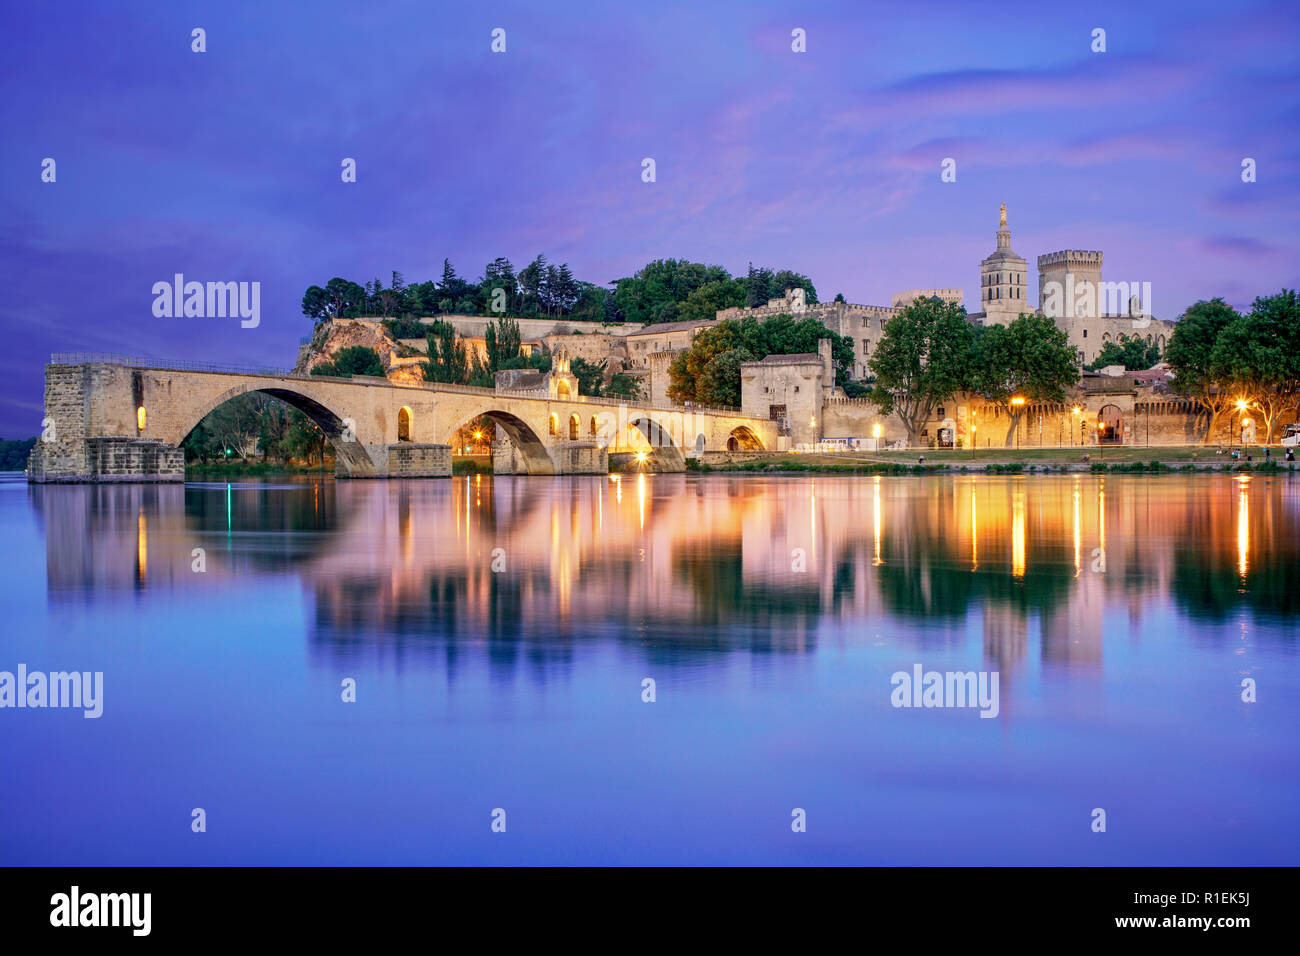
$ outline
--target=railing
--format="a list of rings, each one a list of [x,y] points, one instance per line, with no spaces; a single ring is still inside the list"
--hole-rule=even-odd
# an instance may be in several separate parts
[[[245,374],[265,376],[288,377],[294,376],[291,370],[267,366],[246,366],[178,360],[159,359],[113,353],[71,352],[71,353],[51,353],[51,364],[68,365],[93,363],[122,365],[131,367],[166,370]]]
[[[51,365],[107,364],[146,369],[252,375],[296,380],[344,382],[362,385],[386,385],[398,388],[414,388],[457,393],[551,401],[548,395],[539,393],[537,389],[506,389],[435,382],[407,383],[392,382],[382,376],[359,376],[349,377],[314,375],[281,368],[233,365],[129,356],[116,353],[71,352],[51,354]],[[557,401],[608,406],[624,406],[674,412],[700,412],[750,418],[759,417],[745,414],[739,407],[698,404],[680,405],[666,402],[580,395],[571,395]]]

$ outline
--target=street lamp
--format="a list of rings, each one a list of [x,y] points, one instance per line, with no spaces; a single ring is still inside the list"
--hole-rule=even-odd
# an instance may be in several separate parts
[[[1012,397],[1010,402],[1013,407],[1022,408],[1026,403],[1025,397],[1017,395]],[[1019,450],[1020,446],[1020,440],[1019,421],[1016,425],[1017,449]]]
[[[1105,425],[1103,421],[1099,418],[1097,422],[1098,436],[1098,443],[1101,459],[1104,460],[1104,445],[1103,436]]]
[[[1243,399],[1238,399],[1236,403],[1236,408],[1238,415],[1239,428],[1240,426],[1240,417],[1247,407],[1247,402]],[[1230,435],[1230,452],[1232,448],[1232,443],[1235,438],[1235,428],[1234,433]]]
[[[1076,405],[1072,407],[1072,414],[1075,416],[1081,416],[1081,408]],[[1071,436],[1073,446],[1073,433]],[[1081,431],[1081,443],[1082,441],[1082,429]],[[1082,426],[1082,420],[1081,423]]]

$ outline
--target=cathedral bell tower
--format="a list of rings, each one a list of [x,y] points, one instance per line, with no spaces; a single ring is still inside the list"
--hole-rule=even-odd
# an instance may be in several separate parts
[[[999,228],[996,233],[996,249],[981,263],[981,309],[985,315],[985,324],[1008,324],[1022,313],[1035,311],[1026,303],[1027,289],[1027,262],[1012,250],[1010,244],[1010,231],[1007,227],[1006,203],[1001,204]]]

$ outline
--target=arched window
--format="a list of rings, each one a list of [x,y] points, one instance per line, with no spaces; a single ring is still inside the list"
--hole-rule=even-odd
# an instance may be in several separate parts
[[[558,419],[556,413],[551,413],[549,417],[549,434],[553,436],[558,434]]]
[[[578,415],[574,414],[570,416],[569,427],[569,441],[577,441],[580,433],[580,420]]]
[[[411,410],[404,406],[399,409],[397,420],[397,438],[399,442],[407,442],[411,441]]]
[[[590,420],[590,435],[594,437],[598,435],[598,424],[597,417],[593,415]]]

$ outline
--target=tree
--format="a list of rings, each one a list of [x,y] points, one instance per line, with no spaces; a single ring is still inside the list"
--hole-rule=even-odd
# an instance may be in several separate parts
[[[1293,290],[1286,290],[1274,296],[1256,298],[1250,313],[1238,317],[1221,329],[1209,359],[1210,373],[1228,408],[1240,402],[1264,419],[1266,444],[1272,442],[1275,429],[1282,414],[1295,406],[1300,394],[1300,358],[1295,354],[1300,343],[1300,308]]]
[[[1120,343],[1109,341],[1105,342],[1097,358],[1086,367],[1091,371],[1098,371],[1103,368],[1114,365],[1121,365],[1127,370],[1148,370],[1160,361],[1160,352],[1158,347],[1137,337],[1123,339]]]
[[[428,359],[423,366],[424,379],[428,381],[452,384],[464,384],[468,378],[471,368],[464,343],[457,335],[455,328],[451,323],[439,320],[430,324],[426,340]]]
[[[360,315],[365,306],[366,292],[363,287],[355,283],[335,276],[324,287],[312,286],[305,292],[302,303],[302,311],[305,316],[318,320],[331,320],[339,317]]]
[[[601,395],[607,366],[607,362],[592,363],[579,356],[573,358],[570,364],[570,370],[577,380],[579,394],[597,397]]]
[[[1203,442],[1209,442],[1222,416],[1232,407],[1232,396],[1216,382],[1211,360],[1220,332],[1239,317],[1238,313],[1219,297],[1208,301],[1202,300],[1189,307],[1178,320],[1169,342],[1165,357],[1174,373],[1172,387],[1176,393],[1195,402],[1205,410],[1207,421]]]
[[[676,319],[683,321],[711,321],[715,319],[717,311],[745,305],[745,285],[741,280],[727,279],[707,283],[693,290],[682,303],[675,306]]]
[[[1074,351],[1069,344],[1067,333],[1058,327],[1050,316],[1022,314],[1006,326],[996,325],[980,328],[975,343],[972,383],[987,399],[1007,412],[1011,420],[1004,443],[1009,448],[1025,412],[1032,402],[1063,402],[1067,389],[1078,382],[1079,374]],[[1024,401],[1013,402],[1016,397]]]
[[[488,322],[485,333],[485,345],[487,354],[488,370],[494,372],[506,367],[505,363],[510,362],[522,355],[522,341],[518,321],[503,316],[500,320]]]
[[[384,377],[385,373],[382,361],[374,349],[364,346],[351,346],[338,351],[332,360],[318,364],[310,370],[312,375],[332,376],[349,378],[355,375]]]
[[[886,323],[884,335],[868,363],[876,379],[869,398],[884,414],[895,414],[907,431],[909,444],[915,444],[923,423],[931,418],[936,407],[949,401],[969,382],[975,332],[962,305],[935,298],[916,299]]]

